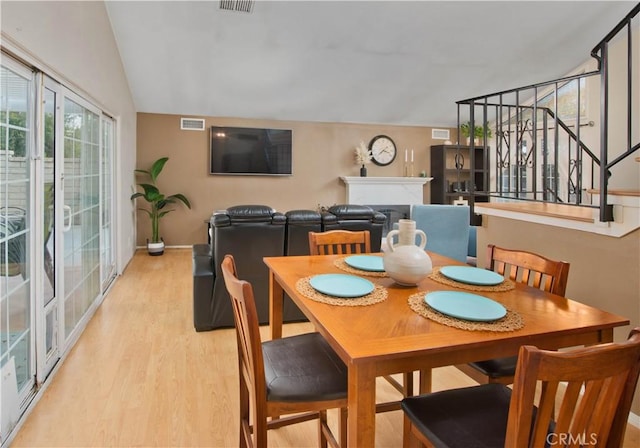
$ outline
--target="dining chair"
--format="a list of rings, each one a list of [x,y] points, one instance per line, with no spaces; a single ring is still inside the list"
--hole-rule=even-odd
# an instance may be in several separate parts
[[[309,250],[311,255],[355,254],[366,253],[371,253],[370,231],[366,230],[359,231],[337,230],[322,232],[309,232]]]
[[[371,252],[370,232],[366,230],[359,231],[337,230],[321,232],[309,232],[309,250],[311,255],[363,254]],[[413,373],[405,373],[403,376],[403,385],[389,374],[382,377],[404,397],[409,396],[413,394]],[[376,408],[378,412],[386,412],[400,409],[398,401],[386,403],[378,403]]]
[[[521,346],[513,389],[503,384],[488,384],[449,390],[403,399],[402,404],[404,415],[403,447],[425,446],[452,447],[515,447],[586,446],[621,447],[640,370],[640,327],[633,329],[627,341],[620,343],[610,343],[564,351],[549,351],[530,346]]]
[[[487,249],[487,268],[509,278],[514,281],[521,282],[553,294],[564,296],[565,294],[570,264],[563,261],[555,261],[534,253],[526,251],[506,249],[490,244]],[[517,356],[511,356],[459,365],[455,366],[480,384],[492,383],[511,384],[514,378],[517,360]]]
[[[501,248],[491,244],[487,247],[487,259],[488,269],[495,271],[502,275],[508,274],[511,280],[518,281],[557,295],[564,296],[565,294],[570,264],[566,262],[552,260],[540,255],[531,252]]]
[[[345,365],[320,334],[316,332],[261,342],[258,319],[251,283],[238,279],[233,255],[226,255],[221,264],[225,284],[232,302],[237,340],[240,387],[240,447],[267,447],[267,430],[315,419],[319,421],[319,446],[325,448],[329,444],[333,447],[346,446],[347,392],[347,369]],[[339,408],[339,444],[327,423],[327,409]]]

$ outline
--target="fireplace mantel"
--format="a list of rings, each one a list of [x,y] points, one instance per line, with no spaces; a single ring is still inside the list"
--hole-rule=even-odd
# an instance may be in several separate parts
[[[346,203],[369,205],[367,204],[383,204],[404,205],[423,204],[423,186],[433,178],[428,177],[349,177],[345,176],[340,178],[346,185]]]

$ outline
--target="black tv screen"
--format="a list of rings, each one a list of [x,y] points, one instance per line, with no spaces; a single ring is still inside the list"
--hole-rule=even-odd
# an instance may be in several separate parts
[[[210,140],[210,174],[243,175],[292,175],[292,130],[211,126]]]

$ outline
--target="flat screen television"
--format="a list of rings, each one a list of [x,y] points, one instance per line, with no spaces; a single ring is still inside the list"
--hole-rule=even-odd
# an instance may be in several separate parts
[[[275,175],[286,176],[292,174],[292,130],[211,126],[209,174],[224,175]]]

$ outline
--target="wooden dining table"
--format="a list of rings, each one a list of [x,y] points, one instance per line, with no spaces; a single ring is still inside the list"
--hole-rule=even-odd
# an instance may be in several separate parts
[[[375,277],[363,272],[357,275],[387,289],[387,298],[381,302],[364,306],[338,306],[313,300],[298,290],[296,285],[300,279],[330,273],[351,275],[335,263],[345,255],[299,256],[265,257],[264,261],[270,270],[270,330],[272,339],[282,338],[283,292],[287,293],[295,303],[346,364],[348,369],[348,446],[361,448],[373,447],[375,443],[376,377],[415,371],[430,372],[432,368],[515,355],[521,345],[534,345],[542,348],[551,349],[611,342],[614,328],[629,325],[629,320],[571,299],[558,296],[518,283],[510,291],[473,293],[492,299],[520,316],[524,324],[522,328],[512,331],[475,331],[457,328],[436,322],[415,312],[408,304],[408,297],[416,294],[447,290],[463,290],[426,277],[414,287],[401,286],[388,277]],[[434,267],[461,264],[456,261],[434,253],[429,253]],[[421,392],[429,391],[431,378],[427,375],[427,380],[421,384]]]

